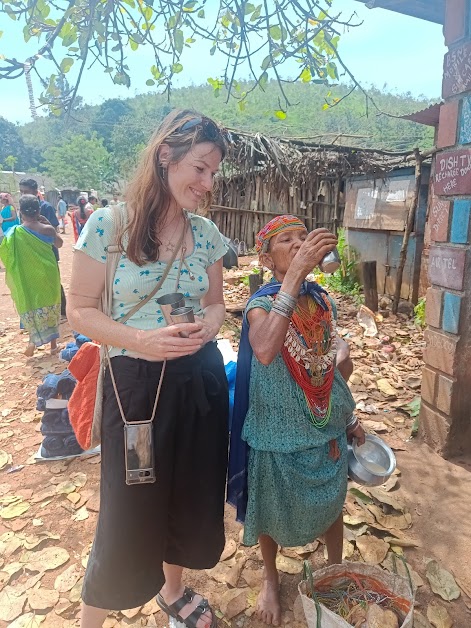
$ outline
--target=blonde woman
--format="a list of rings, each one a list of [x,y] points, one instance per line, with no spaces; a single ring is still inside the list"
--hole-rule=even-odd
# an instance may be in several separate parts
[[[120,239],[122,254],[114,279],[112,318],[108,318],[97,308],[105,283],[106,247],[113,243],[113,220],[118,208],[103,208],[91,214],[77,243],[74,257],[67,315],[73,328],[109,346],[111,362],[124,412],[129,422],[150,420],[164,359],[167,363],[153,426],[156,483],[126,485],[123,424],[108,368],[105,378],[102,436],[101,503],[96,535],[84,582],[81,627],[99,628],[110,610],[134,608],[156,597],[163,610],[190,628],[215,627],[217,618],[206,600],[182,584],[182,569],[209,569],[217,563],[224,546],[223,512],[227,454],[228,396],[223,360],[214,340],[225,318],[222,283],[222,260],[226,248],[214,223],[191,212],[210,203],[214,179],[226,150],[225,135],[213,121],[193,111],[174,111],[166,117],[152,138],[126,194],[129,225]],[[175,290],[175,283],[195,313],[197,322],[167,326],[156,299]],[[123,325],[119,321],[141,300],[145,299],[162,277],[171,258],[176,258],[159,292]]]

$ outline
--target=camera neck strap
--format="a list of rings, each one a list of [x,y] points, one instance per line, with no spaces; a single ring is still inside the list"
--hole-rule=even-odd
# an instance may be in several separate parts
[[[147,297],[135,305],[124,317],[120,318],[118,322],[124,323],[128,320],[140,309],[154,297],[156,293],[160,290],[170,271],[179,251],[181,251],[179,264],[174,291],[177,292],[181,272],[187,248],[184,242],[189,223],[188,215],[184,211],[184,224],[181,235],[161,278]],[[128,424],[121,402],[107,345],[103,345],[104,352],[109,369],[110,375],[118,406],[124,424]],[[164,359],[157,388],[155,400],[151,417],[147,423],[152,423],[155,417],[156,412],[166,368],[167,359]],[[108,291],[108,299],[112,300],[112,295],[114,275],[109,277],[105,268],[105,291]]]

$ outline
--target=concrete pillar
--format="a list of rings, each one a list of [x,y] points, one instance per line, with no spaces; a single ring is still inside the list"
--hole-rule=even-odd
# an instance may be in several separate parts
[[[471,453],[471,257],[470,222],[471,200],[471,55],[470,0],[446,0],[446,12],[444,29],[445,41],[449,49],[444,60],[442,94],[444,103],[441,107],[437,140],[437,146],[440,150],[436,155],[432,172],[432,189],[429,206],[427,232],[430,239],[429,276],[431,286],[427,292],[426,315],[427,328],[425,333],[426,347],[424,354],[425,365],[423,374],[420,428],[423,438],[438,452],[448,456]]]

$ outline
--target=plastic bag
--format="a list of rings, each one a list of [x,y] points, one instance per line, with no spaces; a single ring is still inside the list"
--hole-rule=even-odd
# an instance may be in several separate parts
[[[324,568],[309,575],[299,584],[299,590],[301,597],[308,628],[352,628],[351,624],[321,604],[317,604],[307,593],[311,590],[311,581],[314,588],[324,583],[335,586],[335,582],[351,578],[351,574],[360,577],[372,578],[396,597],[401,599],[404,609],[404,617],[398,628],[412,628],[415,593],[415,589],[411,587],[411,583],[400,576],[383,570],[379,567],[357,562],[346,562]]]

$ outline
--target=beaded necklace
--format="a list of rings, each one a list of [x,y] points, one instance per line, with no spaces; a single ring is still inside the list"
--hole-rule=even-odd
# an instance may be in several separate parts
[[[326,311],[309,296],[307,302],[307,308],[298,305],[291,319],[282,351],[282,356],[291,375],[299,387],[299,392],[303,394],[310,413],[311,421],[316,427],[321,428],[328,424],[331,413],[331,391],[334,378],[336,351],[336,338],[335,325],[330,301],[326,296],[321,295],[327,307]]]

